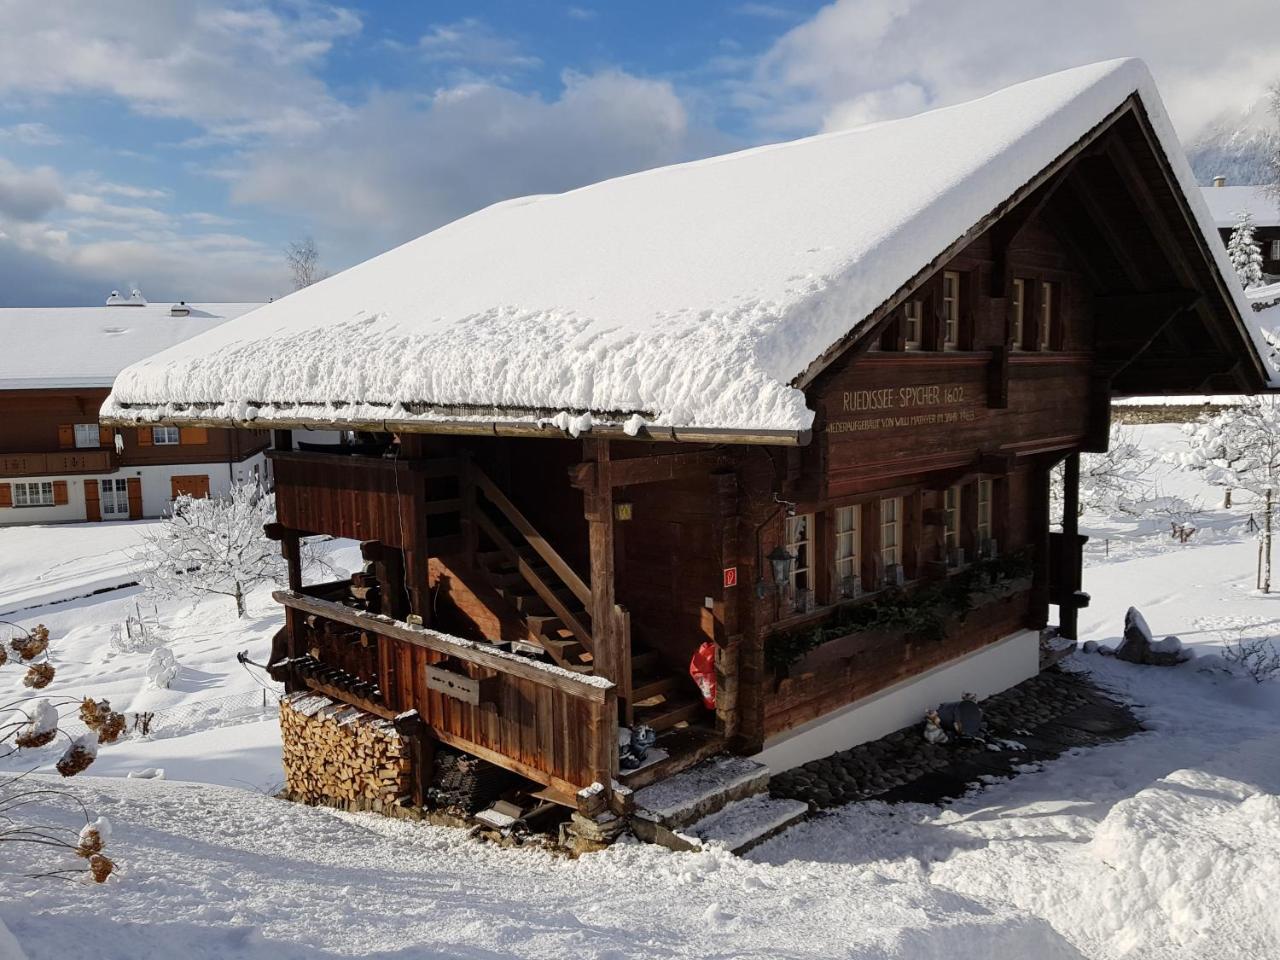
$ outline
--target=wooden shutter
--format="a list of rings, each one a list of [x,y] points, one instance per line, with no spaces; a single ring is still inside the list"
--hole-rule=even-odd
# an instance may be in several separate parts
[[[99,481],[87,478],[84,482],[84,490],[86,514],[86,519],[90,521],[101,521]]]
[[[142,519],[142,498],[140,477],[129,477],[127,480],[127,489],[130,519]],[[150,429],[144,427],[149,435]]]
[[[68,504],[68,485],[66,480],[56,480],[52,483],[54,499],[54,505],[59,506]]]
[[[114,439],[112,429],[104,426],[100,426],[99,431],[99,446],[104,447],[112,448]]]
[[[173,475],[171,479],[171,492],[173,500],[182,495],[187,495],[194,498],[208,498],[210,491],[210,484],[208,475]]]
[[[58,433],[59,447],[63,449],[75,448],[75,439],[74,426],[70,424],[63,424],[58,426]]]
[[[139,427],[137,432],[139,446],[153,446],[153,439],[152,428],[148,427]]]
[[[181,427],[179,433],[180,443],[184,445],[191,444],[208,444],[208,432],[206,428],[202,427]]]
[[[0,483],[0,508],[7,508],[12,507],[12,489],[10,483]]]

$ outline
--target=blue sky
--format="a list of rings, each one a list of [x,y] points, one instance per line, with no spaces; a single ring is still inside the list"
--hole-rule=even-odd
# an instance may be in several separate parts
[[[1009,83],[1092,60],[1133,54],[1148,59],[1184,137],[1217,118],[1248,109],[1280,75],[1280,41],[1273,30],[1251,28],[1272,18],[1271,0],[1219,0],[1208,18],[1202,0],[1113,0],[1064,5],[1054,0],[864,0],[751,2],[602,0],[578,3],[518,2],[321,3],[310,0],[0,2],[0,305],[100,302],[110,288],[137,284],[152,299],[259,299],[289,291],[281,248],[294,237],[314,235],[326,269],[338,270],[493,201],[520,194],[557,191],[646,167],[905,114],[976,96]]]

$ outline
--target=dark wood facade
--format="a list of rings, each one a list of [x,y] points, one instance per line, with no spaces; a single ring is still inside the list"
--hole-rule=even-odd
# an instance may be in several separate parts
[[[276,671],[294,688],[310,687],[387,714],[416,709],[427,733],[564,792],[620,775],[614,744],[618,722],[684,730],[690,755],[722,747],[752,754],[777,735],[1021,631],[1043,629],[1057,605],[1062,633],[1073,637],[1080,594],[1080,545],[1073,508],[1050,517],[1049,471],[1065,462],[1070,505],[1081,452],[1106,448],[1112,395],[1147,392],[1250,392],[1261,388],[1263,374],[1206,244],[1137,104],[1131,101],[923,270],[797,379],[815,416],[811,442],[801,447],[571,438],[549,429],[547,439],[403,432],[351,448],[292,450],[292,438],[281,430],[275,461],[280,536],[293,565],[288,622],[274,659]],[[304,587],[297,566],[297,537],[317,532],[364,540],[367,569],[347,584]],[[715,653],[715,708],[706,706],[689,676],[690,659],[707,643]],[[442,694],[427,668],[442,663],[460,679]],[[495,648],[543,665],[532,669],[476,653]],[[604,700],[575,674],[611,682]],[[473,644],[440,639],[433,628]]]
[[[46,480],[54,486],[54,500],[45,506],[61,507],[68,504],[68,477],[78,478],[76,495],[83,498],[84,518],[93,521],[104,519],[102,481],[120,479],[127,485],[128,514],[106,514],[105,519],[135,519],[144,516],[140,468],[173,467],[169,491],[172,497],[180,492],[209,493],[211,473],[242,462],[265,450],[270,437],[267,431],[194,427],[174,428],[161,439],[177,442],[158,442],[151,427],[99,427],[98,412],[109,391],[105,388],[0,389],[0,491],[0,509],[14,508],[13,514],[0,515],[0,522],[18,522],[23,517],[21,496],[15,496],[14,484]]]

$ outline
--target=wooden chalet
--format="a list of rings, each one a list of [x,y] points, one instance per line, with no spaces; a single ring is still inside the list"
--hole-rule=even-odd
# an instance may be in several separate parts
[[[413,743],[415,803],[429,790],[432,745],[442,743],[526,777],[560,800],[658,781],[710,754],[728,751],[787,767],[913,723],[940,700],[1000,691],[1038,671],[1042,637],[1055,632],[1072,639],[1084,595],[1075,508],[1081,452],[1105,450],[1114,395],[1260,392],[1269,382],[1237,288],[1144,69],[1132,61],[1069,72],[945,112],[606,183],[564,198],[608,211],[620,191],[661,189],[664,177],[725,177],[733,194],[739,169],[804,170],[806,153],[855,147],[879,166],[898,162],[892,146],[956,127],[978,131],[1012,110],[1031,115],[1021,130],[943,185],[914,183],[928,197],[905,229],[889,222],[873,252],[896,244],[897,275],[886,266],[822,288],[835,316],[802,326],[789,357],[804,356],[785,386],[807,417],[724,424],[654,408],[640,376],[638,403],[523,402],[483,384],[450,396],[288,396],[288,361],[264,371],[261,383],[186,397],[170,388],[181,376],[122,378],[103,413],[111,423],[248,424],[273,427],[278,537],[290,567],[275,669],[290,690],[311,690],[399,725]],[[413,243],[257,312],[254,326],[230,326],[169,365],[292,349],[346,349],[315,317],[347,308],[388,279],[374,265],[433,259]],[[336,584],[304,582],[298,541],[316,533],[361,541],[366,571]],[[470,243],[491,217],[557,219],[557,198],[485,211],[417,242]],[[660,759],[630,772],[619,765],[619,726],[653,726]],[[715,707],[707,706],[689,671],[697,653],[714,653]],[[351,430],[345,444],[305,443],[303,426]],[[1065,464],[1065,509],[1050,515],[1050,471]],[[500,327],[483,347],[522,361]],[[639,256],[628,266],[661,297],[653,269]],[[738,234],[762,213],[740,202]],[[787,245],[802,244],[806,229],[787,223]],[[856,195],[844,214],[851,230],[860,222]],[[755,233],[766,244],[777,222],[761,221]],[[599,372],[614,354],[604,348],[589,363]],[[983,210],[951,201],[970,192]],[[667,340],[673,366],[687,359]],[[862,190],[868,205],[885,183]]]

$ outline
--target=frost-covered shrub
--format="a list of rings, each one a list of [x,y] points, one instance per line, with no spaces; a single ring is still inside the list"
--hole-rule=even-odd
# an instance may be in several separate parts
[[[1140,446],[1130,427],[1115,422],[1111,428],[1108,449],[1105,453],[1085,453],[1080,456],[1079,513],[1090,510],[1102,513],[1114,512],[1140,514],[1154,489],[1148,476],[1156,458]],[[1053,515],[1060,518],[1063,508],[1065,469],[1061,463],[1051,473],[1051,495]]]
[[[213,595],[234,598],[238,616],[246,616],[245,594],[255,586],[266,583],[283,584],[287,569],[278,545],[264,535],[264,526],[275,519],[274,496],[255,483],[236,484],[226,496],[214,498],[177,497],[165,521],[143,533],[143,546],[134,555],[140,581],[153,597],[201,599]],[[325,565],[315,552],[304,543],[303,566]]]
[[[179,670],[179,664],[171,650],[167,647],[162,646],[154,649],[149,660],[146,670],[146,674],[150,683],[155,687],[161,689],[167,689],[175,678]]]
[[[111,629],[110,646],[115,652],[127,654],[148,652],[164,644],[167,640],[168,633],[157,617],[144,616],[138,608],[136,616],[127,616],[124,624],[114,624]]]
[[[1271,637],[1241,637],[1223,643],[1222,659],[1233,672],[1241,672],[1260,684],[1280,677],[1280,653]]]

